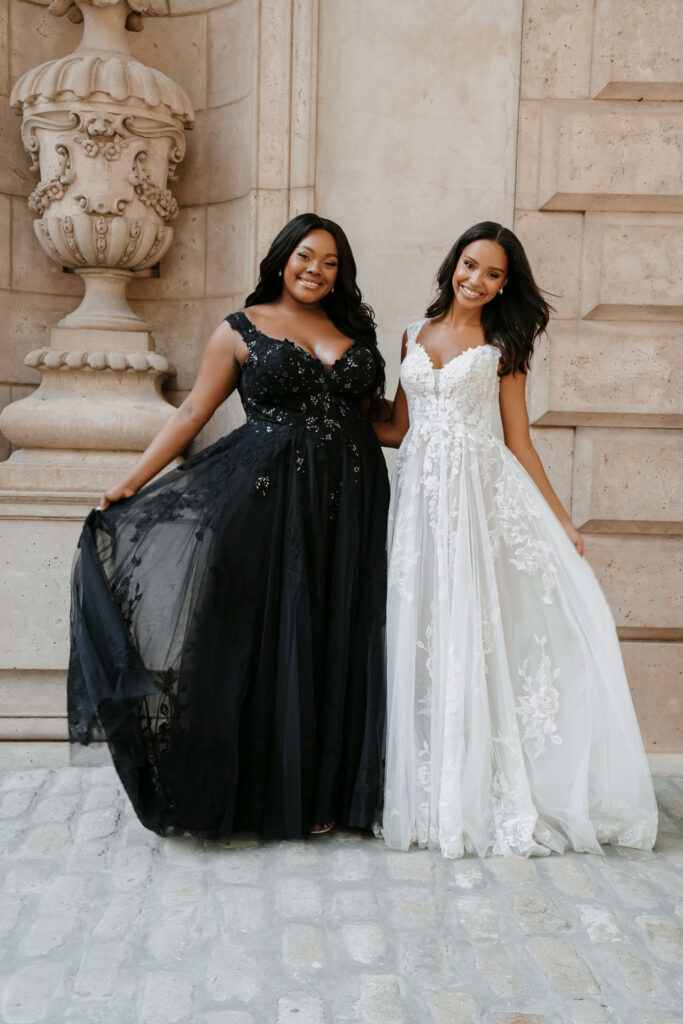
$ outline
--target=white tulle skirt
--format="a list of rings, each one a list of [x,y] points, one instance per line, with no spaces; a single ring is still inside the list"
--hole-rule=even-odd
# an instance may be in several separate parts
[[[383,834],[390,847],[406,850],[412,843],[440,848],[445,857],[542,854],[569,849],[600,853],[600,843],[652,848],[658,816],[650,775],[624,671],[612,615],[588,562],[580,557],[528,474],[499,439],[463,433],[436,460],[413,441],[400,452],[393,480],[389,535],[387,764]]]

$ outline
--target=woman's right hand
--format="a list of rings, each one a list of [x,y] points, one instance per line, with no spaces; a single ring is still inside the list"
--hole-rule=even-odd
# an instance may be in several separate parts
[[[241,370],[241,363],[237,356],[238,350],[246,357],[249,351],[241,336],[225,321],[214,330],[204,350],[197,379],[188,397],[169,417],[125,479],[105,492],[97,508],[105,511],[110,505],[135,494],[181,453],[205,425],[217,407],[230,395],[237,385]]]
[[[562,521],[562,525],[570,540],[578,552],[583,558],[584,554],[584,541],[582,536],[570,520]]]
[[[136,492],[134,488],[128,485],[122,483],[113,486],[102,497],[97,507],[97,510],[106,510],[112,504],[129,497],[133,496]]]

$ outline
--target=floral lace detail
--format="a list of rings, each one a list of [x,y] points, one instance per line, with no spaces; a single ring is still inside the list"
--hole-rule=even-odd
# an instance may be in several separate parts
[[[391,547],[391,557],[388,568],[388,581],[390,586],[394,587],[404,600],[410,603],[413,599],[413,594],[408,584],[420,559],[420,551],[414,545],[411,528],[412,516],[407,508],[396,517],[390,513],[388,525],[389,530],[393,535],[393,541]]]
[[[657,835],[658,821],[657,815],[651,815],[647,820],[634,822],[629,827],[624,827],[624,822],[616,819],[610,820],[597,817],[595,821],[595,829],[598,840],[601,844],[624,846],[639,849],[651,849],[654,844]]]
[[[561,674],[561,669],[553,669],[550,658],[546,652],[547,640],[545,636],[534,636],[535,643],[540,647],[540,660],[534,676],[529,671],[529,658],[525,659],[518,671],[519,676],[524,680],[523,693],[518,699],[516,710],[524,728],[522,739],[530,744],[531,748],[528,752],[533,760],[545,753],[548,741],[556,745],[561,745],[563,740],[557,733],[557,716],[559,709],[559,692],[553,684]]]
[[[481,486],[493,487],[491,507],[486,516],[493,555],[499,557],[503,547],[513,565],[530,576],[541,575],[544,603],[551,603],[557,577],[549,545],[537,535],[535,526],[540,514],[531,489],[520,476],[520,466],[495,432],[498,389],[497,380],[498,350],[492,346],[474,347],[453,359],[440,370],[434,370],[426,351],[416,340],[424,320],[409,326],[407,349],[400,376],[408,398],[411,425],[399,453],[395,473],[400,478],[403,465],[416,458],[420,460],[419,495],[436,543],[449,552],[448,564],[438,564],[440,597],[447,597],[455,575],[456,550],[448,541],[457,528],[460,504],[448,497],[456,493],[464,453],[468,455],[468,473]],[[390,511],[390,552],[389,580],[408,601],[412,599],[406,582],[411,576],[420,552],[414,538],[414,517],[403,500],[406,513],[394,517],[395,500]]]
[[[358,482],[360,470],[360,449],[354,435],[360,425],[370,437],[370,429],[360,415],[360,398],[372,389],[376,369],[374,356],[369,348],[355,342],[328,368],[304,349],[286,340],[270,338],[258,329],[242,311],[226,317],[231,327],[240,333],[250,353],[243,365],[239,388],[250,428],[257,437],[275,436],[299,427],[306,430],[317,446],[323,447],[342,439],[351,456],[354,482]],[[306,472],[306,461],[297,447],[295,466],[297,472]],[[255,489],[265,496],[268,485],[264,477],[260,476],[255,482]],[[259,446],[253,446],[243,454],[246,460],[259,458]],[[338,508],[339,496],[336,489],[330,489],[330,505]]]
[[[243,365],[239,388],[248,420],[267,433],[271,433],[278,427],[305,427],[323,443],[333,440],[345,427],[350,418],[358,418],[360,398],[372,390],[376,369],[375,358],[370,349],[358,342],[354,343],[328,368],[318,359],[302,348],[286,340],[271,338],[259,330],[242,311],[226,317],[231,327],[241,335],[250,353]]]
[[[491,839],[491,854],[495,856],[515,855],[525,854],[534,843],[533,835],[537,816],[531,807],[524,813],[520,813],[518,788],[511,784],[502,771],[498,770],[493,779],[491,791],[491,805],[493,820],[493,835]]]
[[[429,624],[424,631],[424,640],[417,640],[417,662],[419,666],[420,677],[424,679],[426,684],[417,703],[416,715],[423,720],[416,723],[417,746],[416,753],[415,799],[416,809],[416,838],[419,845],[424,847],[428,845],[430,838],[431,756],[431,751],[429,739],[432,710],[431,706],[432,688],[431,684],[432,674],[432,628]]]
[[[500,610],[496,602],[495,605],[490,594],[488,600],[482,599],[481,603],[481,612],[480,625],[482,648],[484,654],[490,654],[494,652],[496,639],[500,622]],[[488,674],[488,661],[485,665],[485,670]]]
[[[455,425],[462,424],[483,435],[492,435],[493,413],[497,404],[497,387],[491,387],[496,384],[499,350],[491,345],[470,348],[451,360],[441,369],[434,369],[426,349],[416,340],[425,321],[421,320],[409,326],[406,355],[401,368],[401,380],[408,398],[411,427],[408,444],[439,438],[447,442]]]
[[[492,549],[495,554],[499,554],[502,543],[509,552],[509,559],[515,567],[531,576],[541,575],[543,587],[542,601],[547,604],[552,604],[552,593],[556,585],[556,569],[553,563],[549,544],[538,537],[533,522],[541,517],[529,488],[522,485],[518,473],[513,473],[507,460],[503,460],[494,486],[493,507],[488,516],[489,536]]]

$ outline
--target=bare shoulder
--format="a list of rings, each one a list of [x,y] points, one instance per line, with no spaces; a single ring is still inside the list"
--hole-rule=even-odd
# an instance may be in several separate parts
[[[217,360],[221,361],[226,359],[233,360],[243,363],[248,355],[249,350],[240,332],[232,327],[227,320],[222,320],[214,329],[209,337],[204,350],[204,358],[212,361]]]
[[[214,329],[209,337],[207,344],[218,350],[234,349],[235,345],[242,340],[240,332],[231,326],[227,319],[223,319]]]

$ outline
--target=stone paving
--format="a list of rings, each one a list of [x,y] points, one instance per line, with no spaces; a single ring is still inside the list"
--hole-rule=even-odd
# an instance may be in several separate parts
[[[496,858],[447,861],[432,851],[390,852],[380,840],[345,832],[311,841],[261,843],[245,837],[227,847],[190,839],[162,839],[144,830],[133,816],[111,767],[3,768],[0,762],[0,946],[0,1015],[6,1024],[331,1024],[350,1021],[371,1024],[675,1024],[683,1021],[683,776],[656,777],[661,813],[661,834],[654,854],[608,848],[604,858],[572,854],[533,860]]]

